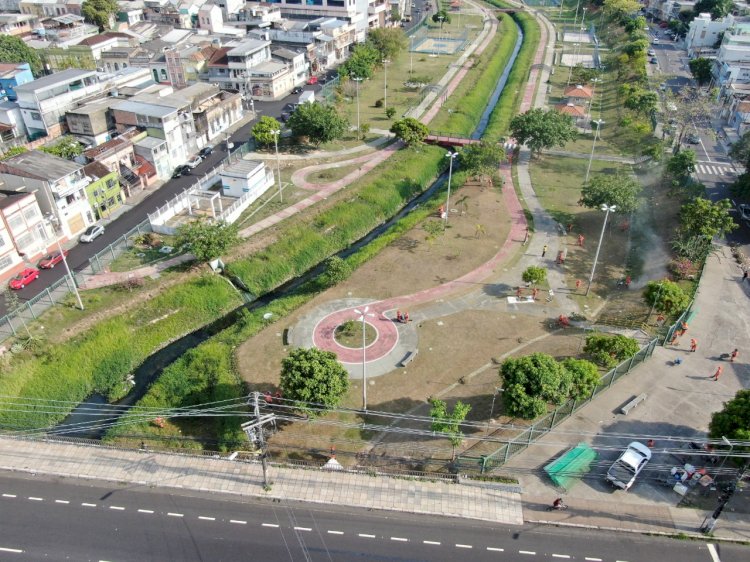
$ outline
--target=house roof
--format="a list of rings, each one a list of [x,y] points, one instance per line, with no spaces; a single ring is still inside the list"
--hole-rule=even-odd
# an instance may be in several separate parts
[[[555,105],[555,109],[561,113],[572,116],[577,118],[584,117],[586,113],[583,107],[572,104],[563,103]]]
[[[80,170],[82,166],[74,162],[49,154],[37,150],[33,150],[18,155],[0,163],[0,173],[5,173],[16,176],[37,179],[44,181],[56,181]]]
[[[66,69],[48,76],[41,77],[22,85],[16,86],[16,92],[27,92],[31,93],[59,86],[59,85],[69,83],[88,77],[92,77],[96,75],[95,71],[76,69]]]
[[[228,66],[228,61],[227,54],[230,48],[223,47],[215,50],[208,62],[209,66]]]
[[[245,39],[235,46],[231,47],[228,52],[228,56],[246,56],[263,48],[270,44],[270,41],[251,39]]]
[[[592,99],[593,93],[591,87],[584,85],[571,85],[564,90],[564,96],[574,98]]]
[[[163,105],[158,105],[151,103],[141,101],[127,100],[119,103],[113,106],[113,109],[137,114],[161,118],[177,112],[176,108]]]
[[[741,113],[749,113],[750,111],[750,101],[742,101],[737,104],[737,111]]]
[[[111,150],[117,150],[126,148],[132,144],[129,139],[124,139],[121,137],[117,137],[90,149],[84,151],[84,155],[85,157],[93,160],[102,154]]]
[[[103,164],[95,161],[91,163],[84,166],[84,172],[86,176],[98,179],[100,179],[114,173]]]
[[[17,74],[21,72],[28,71],[30,68],[29,63],[0,63],[0,78],[12,78]]]
[[[23,199],[29,197],[35,197],[32,193],[25,192],[21,192],[5,191],[0,190],[0,209],[6,208],[17,203]]]

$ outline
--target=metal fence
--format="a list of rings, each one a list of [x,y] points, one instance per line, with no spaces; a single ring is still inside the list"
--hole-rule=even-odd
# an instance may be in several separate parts
[[[634,368],[652,355],[654,349],[659,342],[658,338],[654,338],[648,344],[629,359],[624,361],[602,376],[598,385],[589,397],[583,400],[571,400],[560,406],[525,429],[519,429],[517,434],[508,438],[507,442],[493,453],[476,458],[459,457],[459,465],[462,470],[478,466],[482,474],[504,465],[514,455],[524,450],[537,439],[547,433],[568,418],[578,410],[591,402],[596,396],[610,388],[615,381],[627,374]]]

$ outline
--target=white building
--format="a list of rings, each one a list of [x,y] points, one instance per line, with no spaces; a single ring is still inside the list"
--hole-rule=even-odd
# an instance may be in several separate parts
[[[734,18],[730,15],[719,20],[711,20],[711,13],[702,13],[690,23],[689,29],[685,40],[689,58],[706,57],[715,56],[718,51],[717,43],[721,40],[722,34],[734,23]]]
[[[33,263],[47,251],[49,243],[52,239],[51,229],[45,224],[40,208],[34,195],[29,193],[6,191],[2,190],[4,185],[0,184],[0,281],[7,280],[25,267],[27,263]]]
[[[223,195],[229,197],[239,198],[246,197],[250,198],[248,205],[259,198],[266,190],[274,184],[274,174],[268,170],[263,162],[250,160],[241,160],[228,166],[220,173]]]
[[[732,83],[745,83],[750,81],[750,21],[737,19],[724,33],[723,39],[716,56],[716,64],[714,68],[714,77],[718,86],[722,87]]]

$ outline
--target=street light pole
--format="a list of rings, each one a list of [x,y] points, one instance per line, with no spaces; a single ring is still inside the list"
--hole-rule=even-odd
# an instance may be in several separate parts
[[[413,42],[414,38],[412,35],[410,38],[410,72],[409,70],[410,76],[413,74]]]
[[[280,202],[283,202],[282,185],[280,173],[280,160],[278,146],[278,141],[281,130],[274,130],[270,132],[274,135],[275,152],[276,156],[277,169],[278,183],[278,191]]]
[[[366,365],[366,317],[374,317],[374,314],[368,312],[370,306],[365,306],[362,311],[355,309],[354,312],[359,315],[359,319],[362,323],[362,370],[363,392],[363,410],[367,411],[367,388]]]
[[[592,149],[590,155],[584,182],[584,186],[588,184],[595,148],[598,135],[600,131],[601,126],[605,122],[600,119],[593,122],[598,126],[594,132],[594,137],[592,145]]]
[[[390,61],[386,59],[383,59],[382,61],[384,69],[384,110],[387,110],[387,66]]]
[[[359,84],[363,79],[359,77],[352,77],[356,84],[356,89],[357,111],[357,135],[359,135],[360,127],[360,111],[359,88]]]
[[[451,191],[452,171],[453,160],[458,156],[458,153],[449,152],[445,154],[449,159],[449,177],[447,195],[446,202],[445,217],[445,221],[447,225],[450,209],[450,195]]]
[[[722,470],[726,461],[727,456],[731,455],[733,450],[733,443],[731,443],[725,436],[721,436],[723,437],[721,438],[724,443],[730,447],[729,455],[724,456],[722,460],[721,464],[719,468],[719,473]]]
[[[587,288],[585,296],[588,296],[594,276],[601,247],[609,213],[611,212],[615,212],[616,208],[616,205],[612,205],[602,204],[600,208],[605,212],[605,216],[596,251],[591,273],[589,279]]]

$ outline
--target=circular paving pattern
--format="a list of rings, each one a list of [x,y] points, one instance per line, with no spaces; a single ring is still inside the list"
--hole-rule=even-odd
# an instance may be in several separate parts
[[[361,308],[356,306],[342,309],[329,314],[318,321],[313,332],[313,342],[315,347],[336,353],[340,362],[353,364],[361,363],[363,359],[362,354],[362,348],[349,348],[338,343],[335,339],[335,331],[338,326],[348,321],[361,318],[354,310]],[[399,336],[396,321],[387,317],[377,309],[371,309],[372,316],[367,318],[366,323],[376,330],[375,340],[365,348],[365,358],[367,362],[375,361],[384,357],[392,351],[398,342]]]

